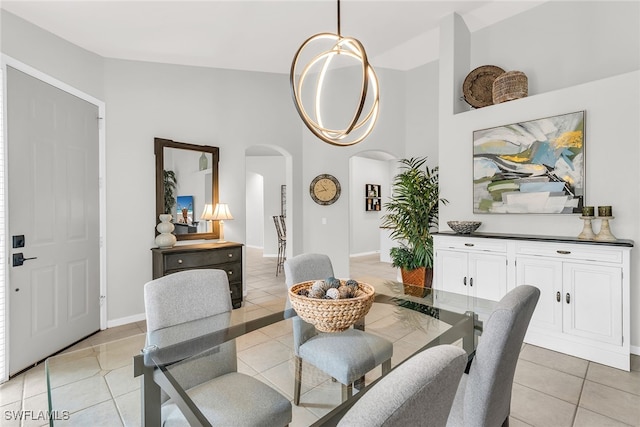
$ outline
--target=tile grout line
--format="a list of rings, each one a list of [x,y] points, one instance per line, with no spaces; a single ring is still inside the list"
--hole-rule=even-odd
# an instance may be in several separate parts
[[[578,401],[575,407],[573,415],[572,426],[576,427],[580,426],[576,426],[577,416],[578,409],[580,408],[580,404],[584,390],[585,384],[586,384],[586,380],[591,363],[592,362],[588,362],[587,367],[584,378],[582,378],[582,384],[578,398]]]

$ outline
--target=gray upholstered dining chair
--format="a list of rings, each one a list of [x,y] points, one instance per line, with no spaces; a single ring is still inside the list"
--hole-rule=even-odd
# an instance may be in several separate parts
[[[413,426],[445,427],[459,381],[467,363],[468,356],[462,348],[451,345],[440,345],[425,350],[408,359],[371,387],[363,395],[348,411],[337,425],[342,427]]]
[[[236,344],[232,339],[198,356],[171,366],[170,371],[212,425],[273,426],[286,426],[292,421],[292,407],[290,401],[268,385],[250,376],[237,372]],[[232,305],[227,275],[223,270],[197,269],[174,273],[148,282],[144,287],[144,297],[147,322],[148,337],[162,335],[162,330],[195,321],[206,320],[207,324],[222,328],[229,326]],[[188,426],[188,422],[176,404],[169,400],[163,405],[162,413],[163,426]],[[172,332],[172,328],[165,331]]]
[[[302,361],[309,363],[330,376],[342,384],[342,401],[352,396],[354,382],[379,365],[382,365],[382,374],[386,374],[391,368],[391,359],[393,352],[393,344],[387,339],[353,328],[337,333],[319,333],[314,326],[295,316],[293,320],[293,330],[295,361],[294,405],[299,405],[302,379]],[[285,272],[287,288],[304,281],[325,279],[334,275],[333,269],[329,257],[323,254],[301,254],[285,261]]]
[[[540,295],[539,289],[533,286],[521,285],[507,293],[499,302],[485,323],[483,330],[469,373],[462,376],[447,424],[452,427],[490,427],[508,425],[513,380],[520,351],[526,331]]]

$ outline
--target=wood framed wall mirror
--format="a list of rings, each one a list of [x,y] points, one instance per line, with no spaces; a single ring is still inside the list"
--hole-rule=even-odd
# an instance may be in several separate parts
[[[156,163],[156,224],[159,223],[159,214],[168,213],[173,216],[174,230],[177,240],[215,239],[219,238],[219,226],[217,221],[208,221],[200,219],[207,204],[215,208],[219,200],[218,187],[218,175],[219,147],[197,145],[160,138],[154,138],[154,148]]]

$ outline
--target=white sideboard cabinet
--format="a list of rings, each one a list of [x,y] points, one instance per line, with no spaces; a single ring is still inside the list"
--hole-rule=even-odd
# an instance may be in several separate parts
[[[519,285],[526,284],[539,287],[541,295],[525,338],[525,342],[629,371],[630,367],[630,253],[634,243],[628,239],[614,242],[596,242],[567,238],[479,233],[464,235],[443,232],[434,235],[434,288],[497,301],[508,291]]]

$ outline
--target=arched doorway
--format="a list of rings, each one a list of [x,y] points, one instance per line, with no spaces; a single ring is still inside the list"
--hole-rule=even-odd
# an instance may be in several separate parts
[[[286,201],[291,200],[292,158],[288,152],[280,147],[268,145],[255,145],[245,149],[246,191],[246,244],[250,247],[262,249],[264,257],[276,257],[278,253],[278,238],[272,216],[284,215],[287,232],[286,238],[287,242],[291,241],[293,230],[289,225],[292,212],[291,204]],[[291,253],[291,245],[287,244],[287,254]]]
[[[381,219],[384,212],[383,207],[391,193],[391,186],[396,169],[397,157],[390,153],[378,150],[358,152],[349,159],[350,194],[349,207],[350,234],[349,243],[349,256],[354,257],[378,253],[381,262],[390,262],[389,251],[392,244],[386,230],[380,229]]]

